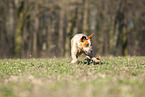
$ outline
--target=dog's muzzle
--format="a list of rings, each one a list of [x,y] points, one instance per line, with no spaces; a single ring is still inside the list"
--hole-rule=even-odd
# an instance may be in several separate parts
[[[91,49],[90,51],[84,50],[85,54],[90,56],[93,55],[93,50]]]

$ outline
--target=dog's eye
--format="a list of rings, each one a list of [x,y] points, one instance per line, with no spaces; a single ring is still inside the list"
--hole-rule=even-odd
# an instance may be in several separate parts
[[[90,44],[86,44],[86,47],[90,46],[88,45]]]

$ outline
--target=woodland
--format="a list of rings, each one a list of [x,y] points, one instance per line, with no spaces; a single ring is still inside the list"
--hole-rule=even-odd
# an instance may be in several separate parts
[[[71,50],[70,43],[71,39],[74,35],[78,33],[82,33],[88,35],[94,33],[92,40],[92,44],[95,56],[145,56],[145,0],[0,0],[0,58],[37,58],[41,57],[42,58],[49,57],[53,58],[58,57],[70,57],[70,48]]]

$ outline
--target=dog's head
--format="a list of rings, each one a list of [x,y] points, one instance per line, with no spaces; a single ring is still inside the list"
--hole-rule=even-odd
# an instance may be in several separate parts
[[[82,49],[85,53],[85,54],[90,55],[94,54],[93,53],[93,51],[91,43],[91,39],[94,33],[93,33],[89,36],[82,36],[80,40],[81,45]]]

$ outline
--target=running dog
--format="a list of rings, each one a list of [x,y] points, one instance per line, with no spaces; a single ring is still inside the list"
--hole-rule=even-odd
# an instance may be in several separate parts
[[[94,61],[96,62],[100,62],[100,60],[98,60],[94,57],[93,56],[93,51],[91,43],[91,39],[94,33],[93,33],[89,36],[87,36],[83,34],[76,34],[71,40],[71,56],[73,60],[72,59],[71,63],[78,63],[79,61],[78,60],[78,56],[79,56],[83,53]]]

